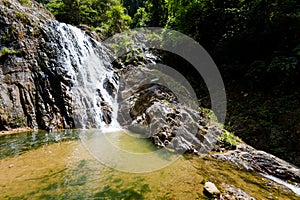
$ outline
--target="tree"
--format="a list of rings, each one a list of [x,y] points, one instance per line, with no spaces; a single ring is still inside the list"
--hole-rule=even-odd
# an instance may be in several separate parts
[[[105,36],[109,36],[117,32],[120,32],[128,28],[131,21],[131,17],[127,15],[119,0],[50,0],[45,6],[54,14],[58,21],[68,23],[74,25],[85,24],[93,28],[99,28]]]
[[[141,7],[143,8],[139,8],[135,14],[133,18],[131,26],[134,27],[143,27],[148,26],[149,22],[150,22],[150,18],[149,13],[146,12],[145,8]]]

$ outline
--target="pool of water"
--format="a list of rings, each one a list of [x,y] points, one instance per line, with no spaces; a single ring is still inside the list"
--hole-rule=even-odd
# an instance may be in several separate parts
[[[89,130],[80,133],[80,137],[81,141],[93,157],[100,162],[108,167],[116,169],[120,171],[134,173],[142,173],[155,171],[165,167],[171,164],[177,160],[181,156],[174,152],[167,150],[163,148],[157,148],[147,139],[140,137],[139,138],[139,134],[129,132],[124,130],[106,133],[102,133],[101,131],[93,130]]]
[[[269,185],[260,175],[240,169],[227,163],[220,162],[210,158],[200,158],[188,155],[179,156],[172,160],[173,154],[163,152],[157,153],[157,148],[152,145],[150,141],[142,138],[138,138],[126,131],[114,132],[104,135],[94,132],[84,132],[78,131],[62,131],[54,133],[40,132],[31,132],[4,136],[0,137],[0,199],[207,199],[203,194],[203,185],[205,181],[213,181],[222,190],[221,184],[224,182],[242,189],[257,199],[298,199],[292,192]],[[152,154],[154,161],[150,159],[148,165],[155,165],[156,159],[172,161],[167,166],[144,173],[135,173],[117,170],[108,165],[112,164],[107,162],[100,157],[114,157],[120,150],[131,154],[144,155]],[[105,145],[108,141],[119,150],[115,152]],[[119,156],[120,162],[125,162],[126,157]],[[138,165],[139,160],[135,160]],[[129,165],[130,168],[135,166]]]
[[[0,159],[2,159],[8,157],[15,157],[20,155],[30,150],[36,149],[41,147],[50,145],[56,143],[60,143],[66,141],[78,140],[80,132],[75,130],[63,130],[65,131],[54,132],[50,133],[45,131],[36,131],[13,134],[2,136],[0,138]]]

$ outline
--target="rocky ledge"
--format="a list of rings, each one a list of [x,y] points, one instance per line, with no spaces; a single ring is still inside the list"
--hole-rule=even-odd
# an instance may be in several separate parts
[[[211,121],[206,114],[198,109],[194,109],[185,102],[180,101],[179,92],[170,91],[172,87],[166,87],[166,82],[170,83],[173,81],[160,75],[158,70],[151,69],[144,67],[134,67],[124,73],[121,72],[119,102],[120,110],[119,108],[118,120],[122,126],[130,130],[135,133],[139,133],[143,137],[151,139],[156,146],[175,150],[179,153],[184,153],[186,152],[198,154],[207,153],[213,148],[217,138],[222,134],[222,129]],[[186,93],[185,97],[189,96]]]
[[[275,156],[265,152],[257,150],[250,146],[244,143],[237,144],[236,150],[232,150],[222,154],[216,154],[210,155],[214,158],[224,161],[228,161],[240,167],[244,168],[248,170],[253,170],[265,174],[271,175],[278,178],[286,181],[293,182],[300,187],[300,169],[293,165]]]

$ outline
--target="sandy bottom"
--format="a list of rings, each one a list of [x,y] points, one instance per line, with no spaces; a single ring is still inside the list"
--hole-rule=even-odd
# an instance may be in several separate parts
[[[238,187],[257,199],[298,199],[294,194],[278,186],[270,185],[268,180],[264,179],[260,175],[243,170],[229,164],[221,162],[208,158],[199,158],[192,156],[182,156],[170,165],[157,171],[146,173],[129,173],[123,172],[106,167],[92,156],[81,141],[69,141],[46,145],[36,149],[30,150],[22,154],[15,157],[7,157],[0,160],[0,199],[112,199],[207,199],[203,194],[203,186],[205,181],[212,181],[222,190],[221,186],[222,182]],[[130,147],[131,150],[136,148]]]

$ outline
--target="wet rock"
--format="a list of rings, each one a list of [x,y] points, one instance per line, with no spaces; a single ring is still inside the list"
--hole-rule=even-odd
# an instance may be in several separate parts
[[[209,197],[216,198],[220,197],[220,192],[218,188],[216,187],[214,183],[210,182],[206,182],[204,186],[204,191],[203,191],[205,195]]]
[[[100,42],[102,42],[103,41],[105,37],[100,33],[92,30],[91,29],[89,26],[84,24],[80,24],[78,27],[79,28],[82,30],[92,38]]]
[[[110,95],[114,98],[116,94],[116,89],[113,84],[109,81],[110,80],[106,78],[104,81],[103,86],[105,88],[109,95]]]
[[[110,107],[106,105],[107,106],[102,106],[102,119],[106,124],[110,124],[112,120],[111,117],[112,112],[111,114],[111,109]]]
[[[230,186],[224,183],[222,183],[222,187],[223,186],[225,190],[225,194],[222,195],[223,199],[226,200],[255,200],[255,198],[250,196],[250,195],[245,192],[239,188],[233,187],[235,186]]]
[[[44,27],[50,26],[50,20],[55,18],[47,10],[34,1],[29,5],[23,6],[16,0],[0,2],[0,22],[1,26],[0,31],[0,49],[8,48],[10,53],[0,57],[0,89],[1,93],[0,104],[0,129],[6,129],[22,127],[49,129],[51,125],[60,128],[67,128],[71,123],[71,113],[66,104],[70,103],[71,98],[64,87],[67,83],[66,78],[55,74],[49,66],[49,59],[53,53],[53,49],[46,49],[47,45],[47,39]]]
[[[242,143],[237,145],[237,150],[229,151],[225,153],[212,155],[212,157],[216,158],[223,161],[228,161],[246,169],[268,174],[284,180],[300,183],[300,169],[293,165],[275,156],[265,152],[257,150],[246,144]]]
[[[163,148],[172,149],[180,153],[188,152],[198,154],[209,152],[214,146],[218,137],[222,132],[221,128],[209,121],[208,117],[197,108],[199,107],[193,107],[188,100],[188,94],[183,91],[178,92],[174,92],[174,88],[166,87],[170,84],[172,84],[171,80],[164,80],[164,77],[157,77],[158,72],[154,70],[143,67],[133,67],[120,75],[120,94],[118,99],[120,107],[118,117],[119,123],[124,127],[134,132],[143,133],[145,137],[151,139],[155,145]],[[160,83],[154,82],[152,80],[160,80]],[[188,101],[183,101],[182,95]]]

